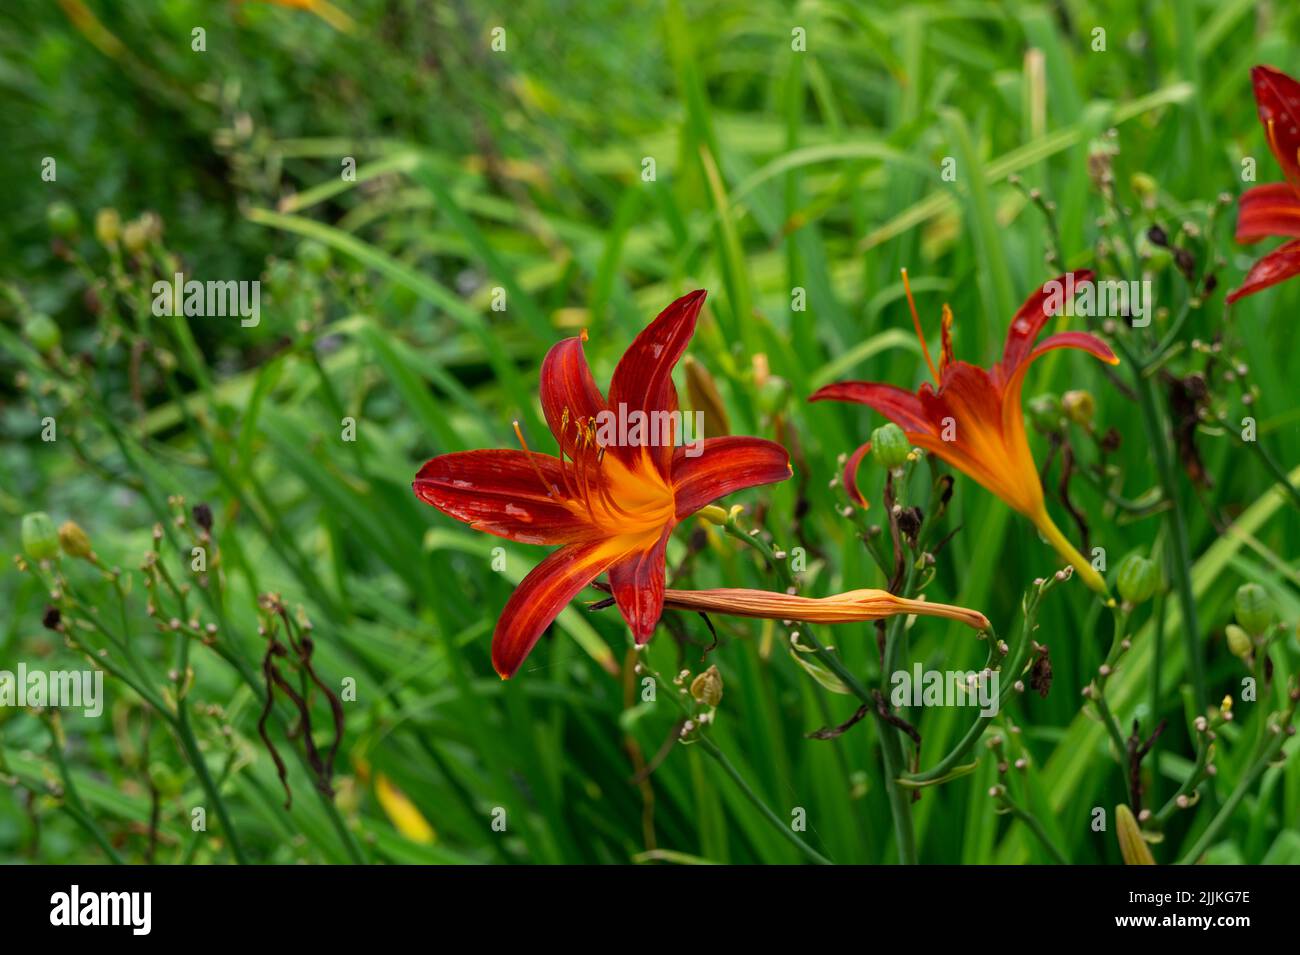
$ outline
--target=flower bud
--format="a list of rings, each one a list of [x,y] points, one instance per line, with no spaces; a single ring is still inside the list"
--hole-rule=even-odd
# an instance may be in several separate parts
[[[308,271],[319,275],[324,273],[330,268],[331,258],[329,248],[318,240],[308,239],[300,244],[297,249],[297,256],[299,260]]]
[[[1131,605],[1138,605],[1150,599],[1156,591],[1160,583],[1160,575],[1155,563],[1137,553],[1127,555],[1121,562],[1116,573],[1117,587],[1124,602]]]
[[[52,351],[60,344],[61,334],[58,324],[47,314],[42,312],[35,312],[30,315],[24,323],[23,330],[24,334],[34,347],[44,354]]]
[[[21,535],[23,549],[27,556],[36,561],[51,559],[57,556],[59,549],[59,539],[51,520],[46,512],[32,512],[22,518]]]
[[[1062,427],[1063,415],[1061,400],[1055,394],[1045,393],[1032,398],[1029,404],[1028,409],[1031,422],[1035,429],[1044,434],[1052,434],[1060,431]]]
[[[121,235],[123,244],[127,250],[133,254],[138,255],[146,251],[153,235],[152,223],[147,214],[127,223],[123,229]]]
[[[1276,608],[1272,597],[1264,587],[1254,583],[1247,583],[1238,588],[1234,603],[1236,620],[1247,633],[1253,636],[1260,636],[1270,628],[1275,620]]]
[[[876,462],[888,470],[894,470],[903,467],[907,461],[911,446],[903,430],[893,423],[887,423],[873,431],[871,438],[872,444],[871,453]]]
[[[54,235],[65,238],[75,235],[80,225],[78,216],[74,208],[66,202],[59,200],[50,204],[46,209],[47,224]]]
[[[97,212],[95,220],[95,232],[97,240],[107,247],[115,246],[120,236],[122,224],[119,213],[114,208],[103,208]]]
[[[1130,179],[1131,188],[1133,192],[1145,206],[1149,206],[1155,198],[1158,191],[1158,184],[1152,176],[1146,173],[1139,172],[1133,174]]]
[[[1154,865],[1155,861],[1145,840],[1135,817],[1127,805],[1118,804],[1115,811],[1117,836],[1122,857],[1126,865]]]
[[[696,701],[711,707],[717,707],[721,701],[723,692],[723,685],[720,673],[715,665],[695,677],[690,686],[690,694]]]
[[[1253,648],[1253,641],[1247,632],[1235,624],[1229,624],[1225,627],[1228,646],[1233,655],[1243,660],[1249,657]]]
[[[72,558],[89,559],[94,555],[90,540],[82,528],[73,521],[67,520],[58,528],[58,540],[64,552]]]
[[[730,426],[725,407],[715,381],[705,366],[688,355],[684,360],[688,396],[692,410],[703,414],[704,433],[695,437],[714,437],[730,435]]]
[[[1090,392],[1083,390],[1073,390],[1065,392],[1062,398],[1062,409],[1066,417],[1077,424],[1085,426],[1091,423],[1095,410],[1095,401]]]

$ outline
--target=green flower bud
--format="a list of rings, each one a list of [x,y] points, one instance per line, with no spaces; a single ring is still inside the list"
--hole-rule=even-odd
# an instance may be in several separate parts
[[[54,235],[67,238],[75,234],[78,230],[80,225],[78,216],[74,208],[66,202],[60,200],[52,203],[47,207],[47,224]]]
[[[1246,632],[1254,636],[1262,635],[1272,626],[1276,618],[1276,609],[1274,601],[1266,589],[1256,583],[1247,583],[1238,588],[1234,603],[1236,620]]]
[[[871,452],[874,459],[884,468],[891,470],[903,467],[907,462],[911,447],[902,429],[891,422],[873,430]]]
[[[1124,602],[1131,605],[1138,605],[1150,599],[1160,585],[1160,575],[1155,563],[1140,555],[1135,553],[1126,556],[1119,564],[1116,575],[1117,587]]]
[[[320,275],[327,271],[331,263],[331,257],[329,247],[316,240],[309,239],[302,242],[297,249],[297,256],[305,268],[314,273]]]
[[[23,549],[27,556],[36,561],[46,560],[56,557],[59,551],[59,540],[52,521],[45,512],[32,512],[23,517],[21,527],[21,539]]]
[[[1060,400],[1055,394],[1045,393],[1032,398],[1028,406],[1031,423],[1035,429],[1044,434],[1051,434],[1061,431],[1064,414]]]
[[[1095,401],[1090,392],[1082,390],[1072,390],[1065,393],[1062,397],[1062,409],[1066,417],[1077,424],[1086,426],[1091,423],[1095,410]]]
[[[34,347],[44,354],[52,351],[60,344],[61,334],[59,327],[49,315],[42,312],[37,312],[29,316],[25,322],[23,328],[24,334]]]
[[[108,247],[115,246],[120,236],[122,225],[120,215],[114,208],[103,208],[97,212],[95,220],[95,230],[96,238],[104,245]]]
[[[1251,654],[1253,647],[1253,641],[1247,632],[1235,624],[1229,624],[1225,627],[1228,646],[1233,655],[1244,660]]]
[[[82,528],[73,521],[68,520],[58,528],[58,540],[64,552],[73,558],[88,559],[94,555],[90,540]]]

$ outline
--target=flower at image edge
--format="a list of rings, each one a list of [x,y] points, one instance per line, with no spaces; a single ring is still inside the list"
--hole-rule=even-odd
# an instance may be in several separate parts
[[[1226,298],[1228,305],[1300,273],[1300,82],[1273,68],[1260,65],[1252,69],[1252,84],[1260,118],[1264,126],[1270,149],[1283,170],[1285,181],[1254,186],[1241,196],[1235,238],[1239,243],[1252,244],[1268,237],[1286,237],[1291,239],[1255,262],[1239,287],[1231,291]]]

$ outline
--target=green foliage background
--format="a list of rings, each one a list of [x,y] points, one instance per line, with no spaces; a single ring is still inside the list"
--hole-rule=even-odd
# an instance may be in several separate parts
[[[185,708],[194,747],[111,674],[104,719],[0,709],[0,857],[7,861],[234,861],[233,845],[196,770],[195,753],[226,805],[245,859],[257,862],[798,862],[801,855],[699,746],[669,744],[677,709],[625,689],[626,630],[615,613],[572,606],[509,684],[492,673],[488,646],[498,608],[544,551],[476,534],[416,501],[409,482],[422,460],[450,450],[511,446],[517,417],[536,448],[550,451],[535,398],[539,361],[556,339],[589,329],[588,356],[602,385],[633,335],[673,297],[700,286],[711,294],[690,354],[715,376],[736,433],[795,436],[795,479],[736,496],[779,547],[808,550],[805,594],[884,585],[833,482],[838,460],[881,422],[866,409],[804,403],[816,386],[847,377],[915,385],[925,376],[898,278],[906,265],[933,344],[943,301],[953,306],[958,357],[990,364],[1016,305],[1049,275],[1049,225],[1024,189],[1052,200],[1066,266],[1090,266],[1119,240],[1090,173],[1107,143],[1119,196],[1140,232],[1156,222],[1188,245],[1219,286],[1188,318],[1170,369],[1182,376],[1206,365],[1191,341],[1222,341],[1222,358],[1246,364],[1261,441],[1287,471],[1300,462],[1300,407],[1292,373],[1300,281],[1249,298],[1225,316],[1222,300],[1256,255],[1231,243],[1242,157],[1257,158],[1259,182],[1281,180],[1256,115],[1247,70],[1257,62],[1300,73],[1300,7],[1247,0],[1167,3],[535,2],[439,4],[338,0],[354,29],[272,3],[18,1],[0,10],[1,269],[8,289],[0,309],[0,551],[18,554],[20,516],[36,509],[82,524],[102,558],[134,580],[122,613],[112,586],[85,562],[62,561],[86,615],[129,639],[147,685],[173,706],[172,670],[193,668]],[[676,614],[651,643],[648,661],[664,675],[718,665],[726,691],[709,737],[778,818],[806,809],[808,844],[837,863],[897,859],[874,722],[865,720],[831,742],[805,735],[849,718],[858,701],[823,690],[789,655],[787,626],[716,618],[718,649],[699,618]],[[1298,516],[1260,460],[1211,427],[1196,435],[1213,486],[1194,491],[1180,472],[1210,699],[1238,693],[1245,671],[1222,637],[1240,582],[1266,585],[1287,623],[1262,700],[1277,704],[1296,658]],[[1092,808],[1125,802],[1125,776],[1079,694],[1109,647],[1109,618],[1077,580],[1045,599],[1037,639],[1050,647],[1055,686],[1008,708],[1032,763],[1020,784],[1024,803],[1071,862],[1119,862],[1115,831],[1093,832]],[[291,811],[256,727],[264,696],[257,595],[268,591],[312,619],[316,670],[331,687],[355,679],[331,800],[314,792],[283,696],[270,734],[290,768]],[[979,608],[1010,636],[1026,586],[1058,566],[1031,526],[960,475],[930,598]],[[1162,804],[1191,770],[1190,702],[1176,601],[1167,599],[1158,690],[1152,604],[1138,610],[1135,645],[1109,687],[1119,725],[1170,723],[1146,765],[1149,801]],[[972,773],[924,791],[913,807],[922,862],[1049,861],[1023,821],[995,812],[996,761],[979,745]],[[220,628],[213,648],[154,626],[139,569],[156,521],[169,527],[159,558],[179,580],[193,575],[169,495],[212,506],[221,586],[190,594],[189,613]],[[1300,759],[1264,771],[1211,841],[1212,862],[1300,862]],[[1088,357],[1065,352],[1031,370],[1026,393],[1090,390],[1098,431],[1118,430],[1117,493],[1136,500],[1156,481],[1142,419]],[[147,287],[178,261],[192,278],[263,279],[262,323],[152,317]],[[9,563],[0,574],[0,665],[83,667],[85,659],[40,625],[49,594]],[[1238,703],[1238,720],[1220,734],[1212,793],[1168,823],[1156,860],[1179,860],[1248,772],[1265,706]],[[1130,519],[1078,477],[1070,491],[1111,563],[1158,540],[1161,515]],[[750,550],[713,532],[677,586],[779,586]],[[923,618],[912,627],[905,659],[940,668],[979,668],[986,650],[961,627]],[[160,217],[163,232],[138,255],[98,243],[91,224],[102,207]],[[1166,253],[1145,244],[1163,333],[1187,295]],[[821,628],[855,674],[878,674],[873,627]],[[919,715],[924,766],[952,747],[969,714],[942,709]],[[404,837],[377,794],[385,777],[437,833],[431,842]],[[59,323],[63,353],[43,356],[22,332],[35,310]],[[45,212],[57,200],[79,213],[78,234],[55,242]],[[323,695],[311,707],[317,743],[333,738]],[[1215,395],[1231,421],[1247,413],[1239,390]],[[675,567],[694,528],[681,528],[668,558]],[[1153,203],[1132,188],[1137,173],[1155,180]],[[358,441],[340,442],[340,419],[355,417]],[[58,441],[40,441],[43,416],[57,418]],[[194,806],[208,808],[207,832],[190,831]],[[880,472],[864,476],[879,520]],[[757,354],[780,382],[755,383]],[[491,311],[492,287],[507,289],[508,310]],[[44,156],[57,159],[57,182],[40,180]],[[792,288],[807,289],[807,312],[791,311]],[[496,545],[505,546],[506,572],[489,569]],[[191,50],[192,28],[206,29],[206,52]],[[957,159],[956,182],[940,178],[944,157]],[[505,27],[506,51],[491,50],[492,28]],[[806,30],[807,52],[791,50],[793,28]],[[357,182],[339,177],[347,156],[357,160]]]

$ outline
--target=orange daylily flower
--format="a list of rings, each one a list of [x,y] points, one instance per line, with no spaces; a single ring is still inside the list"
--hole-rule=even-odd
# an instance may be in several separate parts
[[[668,589],[665,593],[665,607],[698,612],[712,612],[746,617],[832,624],[877,620],[900,614],[933,616],[958,621],[978,630],[988,630],[991,624],[982,613],[957,606],[901,597],[883,590],[860,589],[820,598],[741,588],[692,591]]]
[[[695,437],[690,446],[676,446],[683,433],[671,433],[679,402],[671,374],[692,336],[706,293],[700,289],[673,302],[638,335],[613,372],[608,400],[596,386],[585,358],[582,338],[568,338],[552,347],[541,367],[541,401],[545,417],[559,447],[560,457],[523,450],[482,450],[445,454],[425,463],[412,484],[418,498],[479,530],[520,542],[563,545],[526,575],[505,606],[494,630],[492,664],[504,679],[512,676],[561,609],[600,574],[607,571],[612,594],[638,645],[649,640],[664,607],[666,541],[676,525],[717,498],[742,489],[783,480],[791,475],[788,452],[777,443],[752,437]],[[605,427],[616,419],[633,427]]]
[[[1263,65],[1252,68],[1252,80],[1259,116],[1265,128],[1270,148],[1284,173],[1286,182],[1256,185],[1241,196],[1235,238],[1240,243],[1251,244],[1271,236],[1283,236],[1291,239],[1254,263],[1240,286],[1227,295],[1226,302],[1230,304],[1300,273],[1300,82],[1273,68]]]
[[[1039,288],[1018,310],[1008,330],[1001,360],[989,370],[953,359],[951,338],[952,312],[944,305],[942,325],[942,352],[938,369],[929,354],[904,269],[904,282],[916,332],[938,389],[924,382],[915,394],[888,384],[843,381],[819,389],[809,400],[837,400],[868,405],[902,428],[912,444],[929,451],[983,485],[1014,509],[1029,518],[1063,558],[1072,566],[1094,591],[1105,592],[1105,582],[1052,521],[1046,507],[1039,475],[1028,445],[1021,402],[1022,381],[1030,362],[1054,348],[1081,349],[1113,365],[1119,361],[1107,345],[1090,333],[1062,332],[1036,342],[1045,324],[1064,303],[1064,295],[1092,280],[1093,272],[1084,270],[1063,275]],[[856,484],[856,470],[871,446],[867,441],[848,459],[844,475],[845,485],[858,504],[866,506]]]

